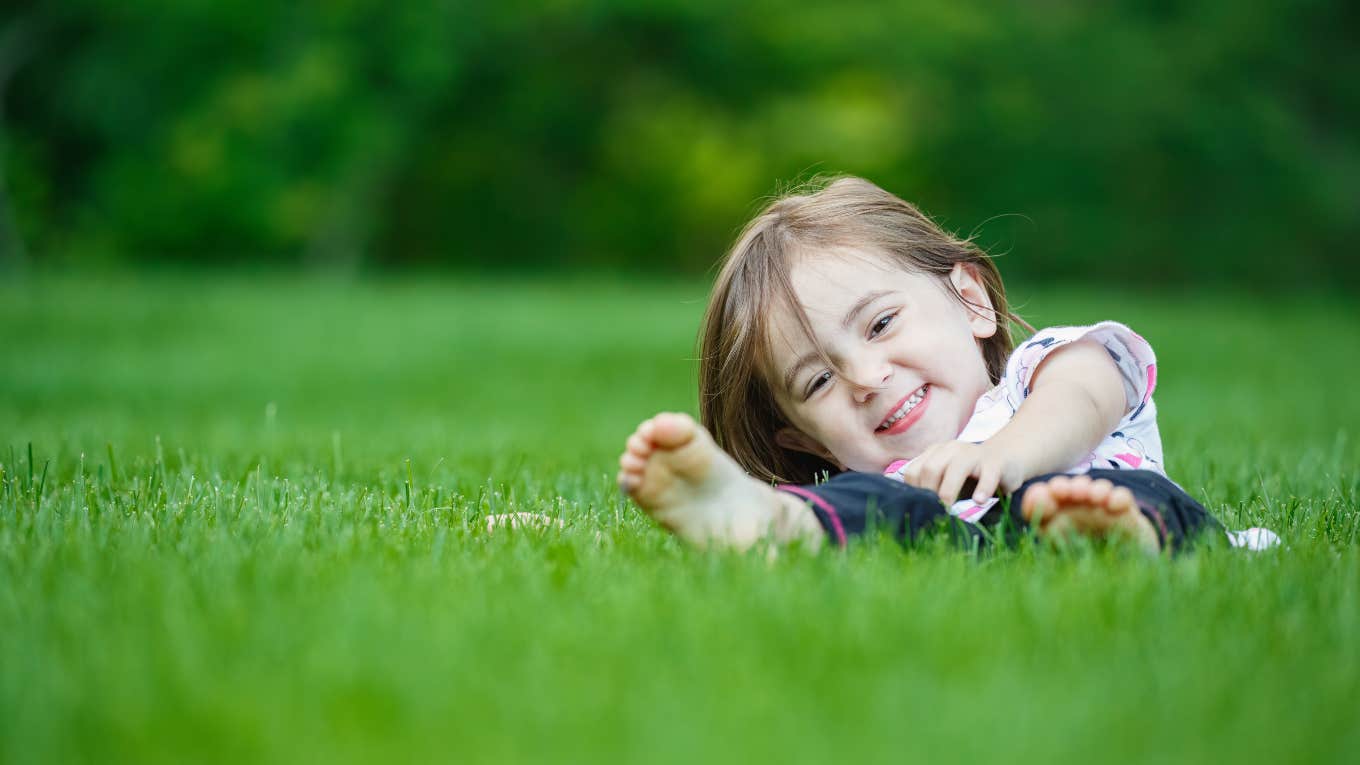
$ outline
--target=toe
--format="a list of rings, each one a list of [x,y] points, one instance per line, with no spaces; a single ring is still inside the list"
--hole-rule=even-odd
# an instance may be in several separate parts
[[[1031,486],[1025,491],[1021,509],[1022,517],[1027,521],[1033,521],[1036,515],[1051,516],[1055,505],[1052,493],[1047,483],[1039,483]]]
[[[1092,483],[1092,479],[1087,475],[1083,474],[1081,475],[1073,476],[1069,479],[1068,498],[1072,500],[1080,501],[1084,501],[1088,499]]]
[[[1128,488],[1124,487],[1114,487],[1111,492],[1108,500],[1105,505],[1106,511],[1112,514],[1120,514],[1134,510],[1136,507],[1134,496]]]
[[[630,452],[625,452],[620,458],[619,463],[621,468],[628,472],[642,473],[645,469],[647,464],[647,460]]]
[[[653,449],[651,441],[642,437],[639,433],[635,433],[628,439],[626,444],[628,452],[637,456],[644,458],[650,455]]]
[[[1114,486],[1110,481],[1103,479],[1099,479],[1091,482],[1088,492],[1088,498],[1094,504],[1102,505],[1106,503]]]
[[[694,436],[698,427],[694,420],[690,416],[679,413],[663,413],[656,416],[652,421],[653,427],[651,435],[651,439],[657,447],[672,449],[682,446],[690,441]]]
[[[1069,496],[1072,486],[1072,479],[1067,476],[1056,476],[1047,482],[1048,487],[1054,500],[1057,501],[1063,501]]]

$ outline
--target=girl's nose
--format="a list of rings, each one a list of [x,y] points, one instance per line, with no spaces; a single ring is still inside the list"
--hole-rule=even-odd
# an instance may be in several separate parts
[[[869,402],[879,392],[885,389],[892,376],[892,365],[882,364],[872,372],[862,376],[858,374],[853,379],[857,381],[852,384],[852,394],[856,402],[861,404]]]

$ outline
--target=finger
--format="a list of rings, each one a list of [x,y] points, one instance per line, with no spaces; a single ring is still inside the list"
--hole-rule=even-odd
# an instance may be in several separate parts
[[[914,486],[920,487],[923,480],[922,471],[926,467],[927,459],[927,453],[917,457],[902,470],[902,477],[905,483]]]
[[[978,504],[983,504],[994,496],[998,488],[1000,480],[1000,469],[996,466],[990,464],[982,466],[978,474],[978,479],[972,495],[973,501]]]
[[[906,483],[914,486],[916,481],[918,467],[915,460],[900,469],[898,472],[899,477]]]
[[[974,466],[968,461],[957,459],[945,468],[940,484],[939,495],[942,501],[949,506],[960,500],[960,492],[965,481],[971,477]]]
[[[944,466],[944,455],[937,450],[918,458],[920,466],[917,472],[917,480],[915,484],[920,488],[938,493]]]

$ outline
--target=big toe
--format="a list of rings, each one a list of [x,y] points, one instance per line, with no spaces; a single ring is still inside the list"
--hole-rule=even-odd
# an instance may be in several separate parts
[[[698,430],[698,425],[690,415],[679,413],[662,413],[652,419],[651,437],[653,442],[657,447],[665,449],[674,449],[684,445],[693,439]]]
[[[1031,486],[1025,491],[1021,506],[1021,513],[1026,521],[1033,521],[1037,514],[1051,515],[1056,507],[1053,494],[1047,483],[1039,483]]]

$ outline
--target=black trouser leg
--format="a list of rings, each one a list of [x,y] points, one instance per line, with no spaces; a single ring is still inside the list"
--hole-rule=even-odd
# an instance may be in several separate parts
[[[989,545],[988,531],[1001,523],[1009,523],[1000,536],[1009,544],[1015,544],[1029,527],[1020,514],[1021,501],[1028,486],[1065,474],[1055,473],[1028,480],[1009,500],[1009,517],[997,508],[987,514],[982,528],[950,516],[936,494],[875,474],[845,472],[820,485],[779,487],[806,500],[829,537],[839,544],[873,529],[885,530],[907,546],[942,534],[962,548],[979,549]],[[1155,526],[1163,549],[1182,550],[1204,529],[1222,529],[1216,520],[1197,502],[1164,476],[1148,470],[1094,470],[1087,473],[1093,478],[1103,478],[1132,490],[1140,510]]]
[[[803,486],[782,486],[778,488],[806,499],[827,534],[834,542],[843,545],[848,539],[876,529],[889,532],[903,544],[910,546],[938,535],[944,535],[961,548],[970,549],[987,545],[986,535],[978,527],[949,515],[936,494],[877,474],[848,472],[839,474],[822,484]]]

